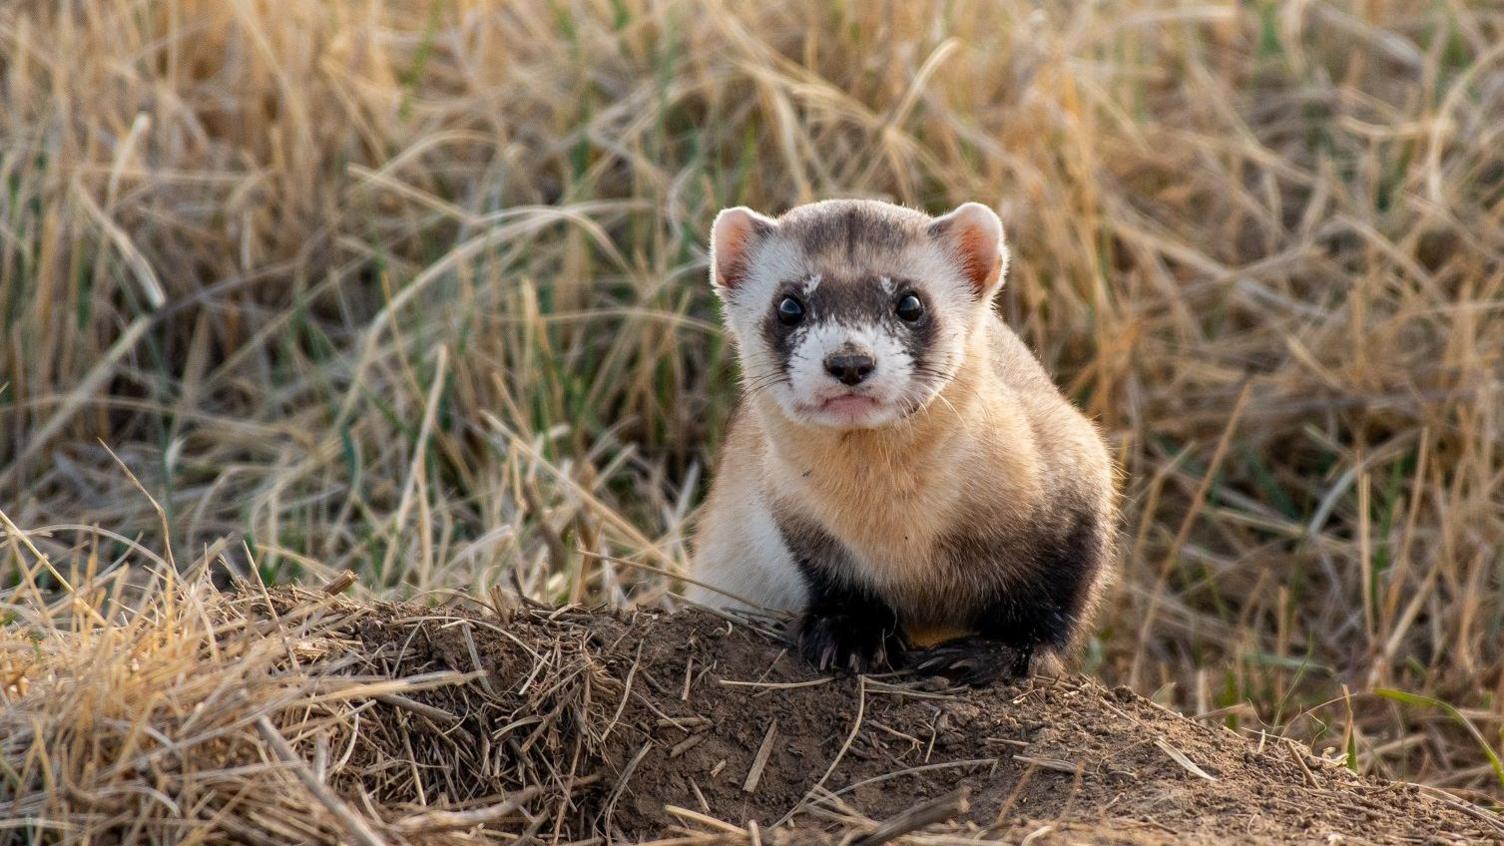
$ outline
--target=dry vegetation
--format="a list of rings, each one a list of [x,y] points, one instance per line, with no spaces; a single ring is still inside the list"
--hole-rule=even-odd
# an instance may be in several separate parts
[[[1259,846],[1357,841],[1374,846],[1457,846],[1504,838],[1504,819],[1433,788],[1365,778],[1295,742],[1195,722],[1126,691],[1082,679],[1050,679],[978,692],[944,691],[889,676],[836,679],[779,655],[756,629],[697,612],[615,614],[513,603],[442,607],[349,601],[319,590],[252,587],[226,595],[201,577],[183,583],[170,578],[151,583],[155,601],[125,624],[102,627],[88,617],[119,613],[105,589],[75,607],[76,636],[44,639],[37,647],[47,671],[18,679],[18,706],[0,712],[0,760],[22,762],[28,788],[0,801],[0,829],[25,842],[355,843],[360,845],[638,842],[669,844],[880,844],[923,826],[909,844],[1077,844]]]
[[[1009,229],[1016,262],[999,308],[1110,435],[1124,467],[1126,516],[1122,588],[1086,661],[1091,672],[1237,730],[1275,730],[1331,750],[1361,772],[1418,780],[1487,802],[1504,792],[1495,750],[1504,743],[1504,7],[1482,3],[1015,4],[989,3],[389,2],[237,0],[71,0],[0,5],[0,583],[5,605],[0,695],[13,708],[97,666],[141,624],[126,607],[164,615],[160,574],[192,560],[268,583],[319,582],[352,568],[362,595],[438,601],[453,590],[486,598],[497,585],[546,603],[661,604],[685,564],[693,514],[735,393],[735,367],[705,283],[703,237],[715,208],[741,202],[770,211],[831,195],[881,196],[937,211],[971,198],[997,205]],[[64,753],[94,728],[80,721],[5,750],[1,802],[67,775],[76,787],[96,758]],[[213,637],[193,636],[183,654],[212,652]]]

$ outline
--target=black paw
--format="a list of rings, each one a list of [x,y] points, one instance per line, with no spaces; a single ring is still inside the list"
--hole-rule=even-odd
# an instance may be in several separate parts
[[[836,613],[832,614],[807,614],[798,622],[797,645],[803,657],[821,671],[847,671],[857,673],[898,668],[902,662],[904,646],[896,619],[881,615]]]
[[[977,637],[965,637],[943,642],[933,647],[911,652],[910,664],[915,671],[923,675],[940,676],[952,684],[976,687],[983,687],[998,681],[1009,681],[1028,676],[1033,650],[1016,648],[1000,642]]]

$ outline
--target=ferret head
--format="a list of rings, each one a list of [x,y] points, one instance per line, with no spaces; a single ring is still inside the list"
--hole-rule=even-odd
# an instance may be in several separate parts
[[[1001,223],[992,209],[970,202],[939,218],[878,201],[828,201],[794,208],[776,221],[740,206],[720,212],[712,229],[711,278],[738,346],[748,395],[769,392],[785,415],[795,423],[838,428],[877,428],[894,422],[927,405],[960,370],[972,333],[986,316],[1006,271],[1007,255]]]

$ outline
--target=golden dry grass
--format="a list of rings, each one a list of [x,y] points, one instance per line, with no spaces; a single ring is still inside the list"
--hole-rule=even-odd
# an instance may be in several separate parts
[[[1348,771],[1340,758],[1310,755],[1300,743],[1201,724],[1128,693],[1082,678],[1044,678],[1017,688],[946,690],[889,676],[838,680],[781,657],[757,628],[698,613],[610,613],[493,598],[496,604],[394,605],[337,597],[352,578],[317,589],[213,586],[202,558],[181,578],[166,572],[133,598],[122,570],[61,602],[28,650],[7,649],[0,661],[9,706],[0,711],[0,843],[390,844],[638,843],[671,844],[988,844],[1100,842],[1223,846],[1359,840],[1373,844],[1474,843],[1504,835],[1504,818],[1433,788],[1373,781]]]
[[[291,4],[266,0],[71,0],[0,7],[0,500],[8,662],[72,618],[63,581],[84,592],[131,568],[134,586],[161,550],[274,582],[318,581],[350,567],[371,596],[402,597],[513,586],[538,600],[657,604],[684,566],[694,510],[735,392],[735,367],[704,282],[703,235],[716,208],[742,202],[770,211],[829,195],[880,196],[936,211],[975,198],[1002,211],[1016,258],[1001,310],[1111,438],[1125,470],[1124,584],[1087,661],[1092,672],[1237,727],[1267,727],[1346,752],[1359,770],[1426,781],[1474,797],[1501,789],[1485,751],[1504,745],[1504,11],[1494,4],[1057,4],[1045,9],[986,2],[701,4],[668,0]]]

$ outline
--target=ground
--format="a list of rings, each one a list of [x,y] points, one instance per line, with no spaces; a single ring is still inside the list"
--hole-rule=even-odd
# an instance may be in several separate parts
[[[1504,832],[1409,785],[1366,779],[1280,739],[1250,737],[1193,722],[1121,688],[1109,690],[1085,678],[1037,679],[1018,686],[940,693],[891,679],[818,676],[775,641],[746,627],[698,613],[609,615],[518,615],[506,634],[464,624],[423,628],[374,616],[360,628],[368,648],[401,644],[416,666],[470,667],[466,634],[472,632],[484,664],[504,690],[515,690],[537,667],[523,645],[571,644],[573,660],[629,687],[602,686],[603,705],[616,705],[598,760],[582,760],[576,771],[604,774],[580,807],[583,826],[638,840],[694,821],[675,806],[720,820],[754,821],[764,828],[794,817],[794,839],[811,831],[848,833],[962,790],[967,810],[952,817],[950,827],[970,833],[984,828],[1005,843],[1036,833],[1033,844],[1079,842],[1152,843],[1469,842]],[[561,727],[556,741],[566,749],[579,735]],[[552,713],[534,706],[517,713]]]
[[[16,639],[6,643],[12,707],[0,717],[13,794],[0,794],[0,817],[19,821],[0,833],[64,831],[101,843],[152,837],[220,842],[503,843],[583,840],[765,843],[943,841],[944,832],[983,843],[1471,843],[1504,839],[1504,822],[1491,812],[1429,788],[1361,776],[1291,740],[1191,720],[1132,693],[1081,677],[1045,678],[979,690],[947,690],[933,680],[878,676],[834,678],[817,675],[787,650],[770,621],[734,620],[699,611],[630,613],[520,605],[494,593],[489,605],[401,605],[348,600],[325,592],[244,588],[225,593],[200,584],[123,624],[95,624],[31,645],[32,664]]]

